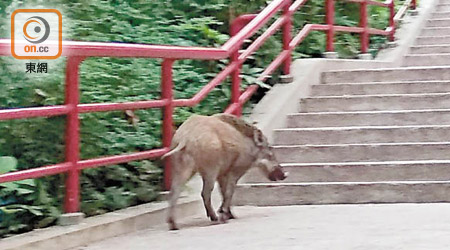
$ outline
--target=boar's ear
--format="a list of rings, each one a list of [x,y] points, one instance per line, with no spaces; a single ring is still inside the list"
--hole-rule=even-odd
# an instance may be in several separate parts
[[[267,144],[267,140],[261,131],[262,130],[256,129],[254,131],[253,137],[254,135],[254,141],[256,146],[266,146]]]

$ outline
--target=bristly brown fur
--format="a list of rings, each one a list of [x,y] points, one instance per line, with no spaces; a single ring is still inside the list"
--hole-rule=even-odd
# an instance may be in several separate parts
[[[222,121],[227,123],[231,125],[237,130],[247,137],[254,138],[256,132],[262,134],[261,130],[260,130],[255,126],[251,124],[236,116],[229,114],[219,113],[221,114],[216,114],[212,116],[215,117]],[[266,143],[268,141],[267,140],[264,135],[263,139]]]

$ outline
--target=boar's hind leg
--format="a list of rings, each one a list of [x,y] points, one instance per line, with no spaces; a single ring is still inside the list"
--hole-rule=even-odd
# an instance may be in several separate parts
[[[219,176],[218,181],[222,197],[222,203],[219,209],[218,208],[218,213],[223,213],[223,208],[225,197],[226,188],[228,177],[228,175],[221,175],[223,176]]]
[[[206,175],[207,176],[202,176],[203,180],[203,183],[202,196],[206,212],[211,221],[216,221],[218,220],[217,216],[212,207],[211,198],[211,194],[214,187],[215,182],[215,178],[211,178],[210,176]]]
[[[178,230],[175,220],[175,209],[177,201],[181,193],[182,188],[185,184],[194,174],[194,162],[189,156],[186,155],[182,156],[172,156],[172,163],[177,162],[182,159],[182,164],[178,165],[179,164],[172,164],[172,179],[170,195],[168,216],[167,221],[169,225],[170,230]]]

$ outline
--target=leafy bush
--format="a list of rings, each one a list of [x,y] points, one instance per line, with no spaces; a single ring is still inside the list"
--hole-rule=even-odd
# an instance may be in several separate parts
[[[256,13],[270,1],[263,0],[175,0],[153,1],[115,0],[51,0],[47,1],[37,0],[8,0],[0,2],[0,37],[9,37],[8,20],[13,10],[25,7],[56,7],[64,14],[64,39],[69,40],[163,44],[218,47],[227,40],[230,20],[243,13]],[[160,163],[151,161],[140,161],[108,167],[84,170],[81,179],[82,201],[81,210],[89,216],[155,200],[159,191],[162,173]],[[82,103],[115,102],[158,99],[160,95],[160,60],[111,58],[89,58],[81,65],[81,99]],[[135,120],[131,122],[125,112],[107,112],[81,115],[81,155],[82,159],[150,149],[161,146],[161,110],[135,110]],[[64,137],[65,117],[53,117],[16,120],[0,122],[0,167],[0,171],[30,168],[64,161]],[[64,175],[0,185],[1,236],[12,233],[17,233],[53,224],[62,211]],[[0,61],[0,108],[12,108],[62,104],[64,100],[64,58],[49,61],[49,74],[32,75],[24,73],[24,62],[4,57]],[[225,66],[228,60],[216,61],[181,60],[176,62],[174,72],[175,94],[176,98],[190,98]],[[200,105],[192,108],[177,108],[174,117],[177,126],[193,113],[210,114],[222,111],[229,101],[230,94],[229,81],[213,90]],[[250,58],[243,68],[244,85],[254,83],[256,77],[281,50],[281,38],[279,32],[276,37],[270,38],[262,48]],[[305,23],[323,23],[324,9],[323,0],[311,0],[295,16],[295,30],[299,31]],[[295,51],[294,57],[319,57],[325,49],[325,34],[313,31]],[[336,39],[336,50],[344,57],[355,57],[359,50],[359,37],[353,34],[339,34]],[[358,24],[358,9],[355,4],[337,3],[336,22],[341,25],[354,26]],[[387,9],[371,8],[371,21],[373,27],[385,28]],[[384,38],[372,37],[374,52]]]
[[[1,189],[0,206],[0,221],[2,222],[2,226],[0,229],[0,234],[24,231],[36,228],[41,228],[52,224],[60,214],[60,212],[54,205],[47,192],[44,187],[42,180],[23,180],[14,182],[0,184]],[[6,173],[10,171],[16,170],[17,164],[17,160],[13,157],[0,157],[0,174]]]

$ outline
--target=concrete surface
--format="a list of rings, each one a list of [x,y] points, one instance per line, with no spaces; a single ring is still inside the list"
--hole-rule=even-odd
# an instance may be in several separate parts
[[[450,4],[446,3],[439,3],[441,4],[437,5],[437,10],[438,8],[439,12],[449,12],[450,10]]]
[[[403,56],[409,51],[409,47],[414,45],[415,40],[433,13],[432,11],[437,0],[422,0],[418,8],[420,14],[414,17],[407,15],[402,19],[402,25],[396,32],[396,46],[392,48],[388,48],[381,51],[375,60],[354,60],[332,59],[305,59],[295,60],[291,69],[291,73],[294,77],[295,81],[289,84],[278,84],[274,86],[254,108],[250,116],[249,120],[253,121],[264,133],[268,138],[270,143],[273,141],[272,130],[285,127],[287,115],[298,111],[298,100],[309,96],[311,90],[311,86],[315,84],[320,84],[320,77],[322,73],[331,70],[356,69],[368,69],[388,67],[398,67],[402,65],[404,59]],[[435,42],[434,38],[424,37],[422,43],[431,43]],[[450,36],[442,38],[438,44],[444,41],[450,41]],[[346,82],[353,82],[357,81],[351,76]],[[438,14],[437,19],[445,11]]]
[[[323,55],[324,58],[331,59],[337,59],[339,56],[337,52],[324,52]]]
[[[413,46],[410,48],[410,53],[413,54],[424,54],[443,53],[450,53],[450,44],[444,44],[433,45],[429,45]]]
[[[450,125],[450,109],[436,109],[434,110],[400,110],[378,111],[367,111],[345,112],[332,112],[310,113],[296,113],[288,115],[287,124],[287,128],[304,127],[323,127],[356,126],[365,126],[369,125],[376,126],[395,126],[401,122],[404,126],[411,125],[433,125],[435,124]]]
[[[431,19],[427,21],[426,27],[437,27],[446,26],[450,26],[450,18],[446,18],[442,19]]]
[[[282,164],[285,171],[289,172],[289,177],[281,182],[288,183],[294,180],[297,182],[368,182],[372,181],[376,182],[387,181],[406,181],[410,180],[417,181],[443,181],[450,180],[450,160],[442,160],[438,161],[435,160],[431,161],[397,161],[375,162],[349,162],[327,163],[298,163]],[[246,183],[270,183],[271,181],[264,176],[259,169],[255,169],[246,177]]]
[[[362,53],[364,54],[359,54],[358,57],[358,59],[365,60],[372,60],[373,58],[372,54],[368,53]]]
[[[237,205],[272,206],[303,205],[334,204],[360,204],[383,203],[425,203],[450,202],[450,181],[400,181],[360,182],[327,182],[269,183],[242,184],[237,188],[232,202]]]
[[[450,44],[450,36],[425,36],[423,37],[418,37],[416,41],[416,45],[420,45],[418,46],[425,45],[437,45],[446,44]],[[449,14],[450,16],[450,11]]]
[[[325,84],[330,83],[334,84],[338,83],[369,82],[382,82],[405,81],[427,81],[450,80],[450,67],[440,66],[442,67],[418,67],[396,68],[388,69],[382,68],[363,70],[341,70],[324,72],[322,75],[322,83]]]
[[[439,115],[446,113],[434,111],[450,109],[450,58],[448,52],[448,44],[430,42],[439,46],[428,46],[422,50],[413,44],[418,36],[432,37],[430,41],[436,36],[450,36],[450,27],[437,26],[437,24],[448,25],[446,21],[434,22],[432,27],[428,26],[431,20],[436,20],[433,10],[442,13],[447,11],[447,5],[439,5],[434,9],[436,1],[421,1],[420,17],[403,19],[403,32],[414,23],[414,28],[409,33],[398,33],[397,47],[384,50],[375,60],[317,61],[314,68],[302,67],[309,60],[300,60],[293,64],[292,73],[297,76],[293,84],[303,86],[301,94],[291,88],[283,90],[292,92],[283,96],[282,90],[274,99],[285,105],[274,108],[266,104],[264,117],[275,131],[271,138],[277,159],[292,173],[283,183],[269,183],[263,178],[248,174],[236,190],[233,202],[238,205],[250,204],[260,206],[318,204],[400,203],[415,202],[450,202],[450,183],[448,176],[450,142],[448,119]],[[276,128],[273,123],[282,124],[284,112],[292,110],[292,98],[299,99],[297,114],[286,116],[284,128]],[[276,112],[274,116],[267,116],[271,112]],[[417,112],[422,109],[427,112]]]
[[[275,146],[274,151],[278,159],[283,159],[282,163],[317,163],[356,162],[364,162],[403,161],[434,160],[450,160],[450,142],[434,142],[430,143],[423,142],[419,143],[382,143],[360,144],[346,144],[324,145],[291,145]],[[293,182],[296,180],[289,180]]]
[[[409,55],[405,56],[405,59],[404,66],[408,67],[413,66],[449,66],[450,64],[450,54],[436,53],[434,54],[429,54]]]
[[[392,94],[405,94],[428,93],[446,93],[450,92],[450,81],[407,81],[405,82],[390,82],[358,83],[351,83],[329,84],[313,85],[312,87],[311,96],[331,96],[354,95],[369,95]]]
[[[447,18],[450,16],[450,11],[445,11],[447,12],[436,12],[432,13],[431,17],[434,19],[438,19]]]
[[[450,93],[423,93],[421,94],[396,94],[374,95],[350,95],[327,97],[317,97],[305,98],[301,100],[301,112],[330,112],[353,111],[398,110],[431,109],[446,109],[450,108]],[[450,74],[450,67],[448,70]],[[401,123],[396,125],[402,125]]]
[[[317,145],[336,144],[354,144],[377,143],[397,143],[420,142],[437,142],[450,141],[450,125],[421,126],[388,126],[340,127],[318,128],[290,128],[275,130],[274,145],[300,145],[313,144]]]
[[[432,28],[426,28],[422,29],[421,36],[437,36],[437,35],[441,36],[445,36],[450,35],[450,28],[446,27],[434,27]]]
[[[239,218],[226,224],[211,225],[203,215],[192,217],[181,221],[181,231],[167,231],[166,226],[162,225],[146,230],[110,239],[72,250],[120,250],[129,249],[138,250],[157,249],[172,250],[222,250],[236,249],[257,250],[290,250],[439,250],[450,250],[450,204],[400,204],[395,205],[342,205],[308,206],[266,207],[234,207],[235,214]]]
[[[77,212],[79,213],[70,213],[62,214],[58,219],[58,225],[65,226],[77,225],[78,224],[82,222],[85,217],[85,214],[83,213]]]
[[[78,246],[111,237],[149,228],[149,227],[160,224],[165,223],[167,203],[165,200],[158,202],[154,202],[119,210],[101,215],[87,218],[83,220],[78,225],[64,226],[53,226],[48,228],[35,230],[26,233],[0,240],[0,250],[35,250],[39,249],[46,250],[61,250]],[[194,215],[203,209],[203,204],[201,201],[200,193],[201,183],[199,178],[195,177],[188,184],[178,202],[177,215],[181,218]],[[217,194],[213,196],[216,198]]]

